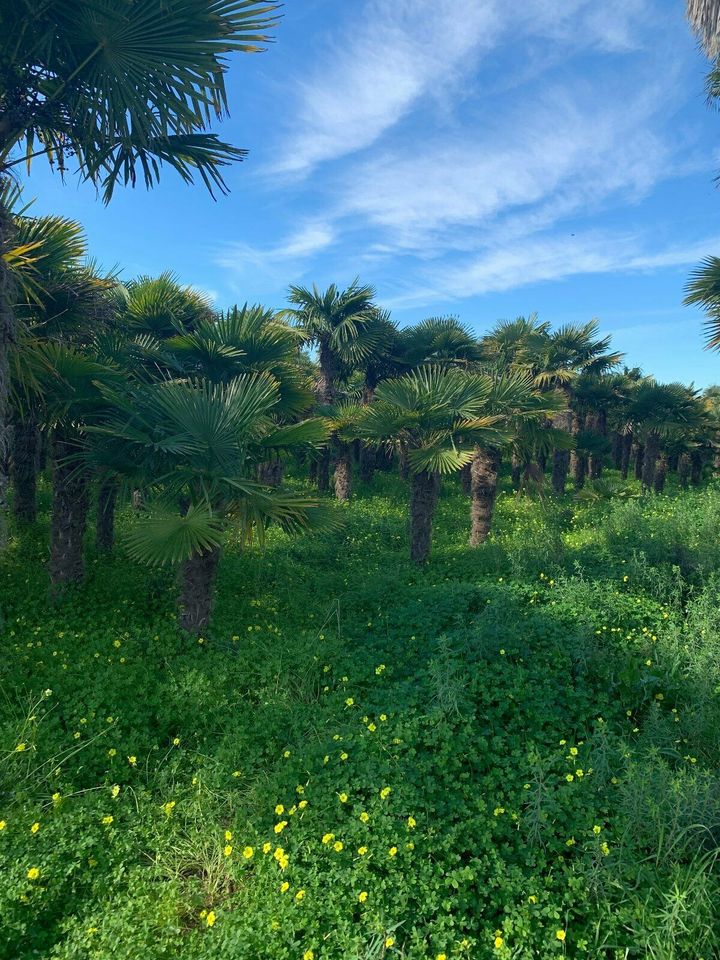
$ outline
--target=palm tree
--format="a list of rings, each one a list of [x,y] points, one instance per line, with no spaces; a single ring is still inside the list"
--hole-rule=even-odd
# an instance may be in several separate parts
[[[454,316],[432,317],[401,331],[398,346],[398,358],[404,367],[412,369],[428,364],[439,367],[449,367],[453,366],[468,368],[480,361],[482,353],[479,343],[471,331]]]
[[[698,36],[705,52],[710,60],[716,60],[720,54],[720,2],[716,0],[687,0],[687,15],[693,29]]]
[[[341,383],[348,378],[355,364],[372,355],[380,334],[377,324],[377,308],[374,303],[375,290],[369,286],[361,286],[357,277],[347,289],[341,291],[334,283],[322,293],[314,284],[312,289],[294,285],[290,287],[288,299],[294,306],[284,311],[282,315],[292,318],[301,331],[306,342],[318,350],[318,373],[315,392],[318,403],[331,405],[335,403]],[[329,488],[331,449],[329,445],[322,451],[317,468],[318,489],[324,491]]]
[[[198,176],[210,191],[224,191],[223,167],[244,157],[246,152],[223,142],[207,130],[212,117],[222,118],[228,109],[224,77],[230,52],[258,52],[276,21],[277,4],[270,0],[129,0],[26,0],[0,4],[0,36],[13,39],[0,45],[0,515],[5,516],[7,480],[5,465],[11,440],[8,422],[9,352],[16,339],[15,290],[3,257],[12,241],[13,225],[3,188],[14,167],[44,154],[62,175],[72,157],[84,177],[101,186],[106,203],[119,182],[134,185],[139,177],[149,188],[157,182],[164,163],[173,168],[188,183]]]
[[[396,380],[388,380],[378,386],[374,403],[366,408],[358,427],[359,435],[369,441],[403,446],[406,451],[410,485],[410,554],[413,561],[423,564],[429,557],[432,538],[432,525],[439,492],[439,476],[457,471],[473,460],[474,445],[496,447],[506,441],[507,435],[490,407],[494,386],[490,377],[472,374],[456,369],[425,366]]]
[[[329,515],[310,499],[265,486],[256,480],[256,466],[272,453],[322,443],[328,432],[319,419],[278,426],[272,416],[280,401],[279,383],[266,371],[215,383],[202,379],[131,383],[104,390],[112,410],[94,430],[88,458],[96,469],[107,469],[148,491],[146,519],[140,520],[128,535],[127,544],[131,557],[150,564],[180,564],[179,625],[193,633],[203,632],[210,622],[215,579],[225,526],[236,526],[245,542],[262,533],[271,521],[293,534],[329,523]]]

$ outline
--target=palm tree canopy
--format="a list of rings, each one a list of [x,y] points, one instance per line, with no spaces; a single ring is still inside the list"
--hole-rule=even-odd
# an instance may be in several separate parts
[[[227,109],[224,79],[228,54],[237,51],[256,52],[268,41],[267,32],[277,23],[275,0],[24,0],[0,4],[0,36],[10,39],[0,45],[0,172],[14,164],[10,154],[19,147],[28,164],[34,155],[44,154],[63,171],[68,157],[74,156],[84,177],[102,185],[104,198],[108,200],[118,182],[134,185],[139,176],[149,188],[158,180],[161,165],[168,163],[187,183],[199,176],[211,192],[225,187],[221,168],[246,154],[207,131],[212,118],[222,119]]]
[[[326,345],[346,364],[351,364],[372,352],[381,333],[376,324],[377,310],[374,302],[375,292],[373,286],[362,286],[357,278],[349,287],[342,291],[333,283],[322,293],[314,284],[312,289],[294,285],[289,288],[288,298],[293,307],[283,313],[293,318],[308,342],[321,346]]]
[[[720,258],[711,256],[704,259],[691,275],[686,287],[687,294],[684,301],[685,305],[697,305],[703,308],[706,313],[705,327],[706,331],[706,349],[720,350]]]
[[[364,409],[363,416],[358,426],[359,435],[366,440],[378,442],[389,441],[402,443],[408,449],[408,461],[411,472],[433,471],[447,473],[460,469],[473,460],[473,450],[461,448],[463,444],[500,445],[508,440],[508,435],[492,406],[494,385],[491,377],[469,374],[456,368],[426,366],[396,380],[384,382],[377,388],[375,402]]]
[[[414,367],[424,364],[451,366],[467,366],[478,362],[482,356],[481,348],[472,332],[456,316],[427,318],[414,326],[402,331],[399,350],[405,366]]]

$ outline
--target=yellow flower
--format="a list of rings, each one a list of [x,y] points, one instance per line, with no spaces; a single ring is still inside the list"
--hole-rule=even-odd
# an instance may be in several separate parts
[[[109,757],[113,757],[117,754],[117,750],[114,748],[110,748],[107,752]]]
[[[15,752],[24,752],[26,749],[26,744],[24,743],[18,743],[15,749]]]
[[[385,787],[380,790],[380,795],[381,799],[385,799],[389,796],[392,791],[392,787]]]
[[[395,942],[395,940],[392,936],[388,936],[390,937],[387,937],[384,943],[385,947],[389,948],[393,946]]]
[[[137,762],[137,757],[133,755],[134,756],[128,756],[128,762],[129,762],[131,766],[136,766]]]
[[[447,960],[446,955],[445,953],[440,953],[436,955],[436,960]]]
[[[308,804],[307,800],[304,799],[300,801],[298,805],[298,809],[302,810],[306,808]]]
[[[561,929],[556,931],[556,938],[561,942],[565,941],[566,937],[566,932]]]
[[[6,828],[7,824],[5,820],[0,820],[0,831],[4,830]]]
[[[243,850],[243,857],[246,859],[250,859],[254,856],[254,851],[253,847],[249,846],[245,846]]]
[[[233,837],[232,831],[228,830],[227,829],[224,833],[224,839],[227,841],[231,841]]]
[[[601,844],[601,851],[604,856],[605,856],[609,855],[610,851],[610,849],[606,841]]]
[[[108,825],[108,826],[112,824],[114,819],[112,815],[108,815],[102,818],[102,824],[104,825]]]
[[[416,827],[416,821],[414,817],[413,816],[409,816],[407,820],[407,824],[410,829],[412,829]]]
[[[364,811],[359,815],[359,819],[364,823],[368,822],[370,818],[368,813]]]
[[[180,743],[181,742],[179,737],[175,737],[172,742],[174,746],[178,746]]]
[[[289,864],[289,860],[286,856],[281,857],[278,862],[281,870],[285,870]]]
[[[208,927],[212,927],[215,923],[216,919],[216,915],[212,910],[207,915],[206,919],[206,923]]]
[[[593,833],[598,836],[601,832],[601,828],[602,829],[599,825],[595,825],[594,827],[593,825]]]
[[[262,849],[264,854],[268,854],[270,852],[271,848],[271,843],[267,842],[263,844],[263,848]]]
[[[341,803],[345,803],[348,801],[348,797],[347,793],[343,792],[338,795]]]
[[[496,936],[494,942],[495,949],[500,949],[501,946],[502,948],[503,942],[503,938],[500,936]]]
[[[303,960],[314,960],[314,953],[312,949],[309,949],[304,952],[303,956]]]
[[[529,895],[528,900],[531,904],[536,904],[537,902],[537,896],[533,895]]]
[[[295,897],[296,901],[300,902],[304,899],[305,895],[305,891],[302,889],[296,893]]]
[[[370,723],[369,725],[368,723],[368,729],[370,732],[374,732],[377,729],[375,724],[374,723]]]
[[[493,812],[494,817],[495,816],[499,816],[505,812],[505,809],[502,807],[496,807]]]
[[[289,758],[291,754],[289,750],[285,750],[283,754],[283,757],[287,759],[288,758]]]
[[[281,833],[287,825],[287,821],[280,821],[274,828],[274,832],[277,834]]]
[[[567,774],[565,778],[567,782],[572,782],[574,779],[574,775],[572,774]]]
[[[322,842],[323,844],[327,844],[331,842],[334,838],[334,834],[332,833],[325,833],[322,838]]]
[[[170,817],[176,804],[175,801],[170,801],[163,805],[163,809],[166,815],[166,816]]]
[[[233,849],[234,848],[230,845],[226,845],[224,848],[224,856],[227,857],[231,856]]]
[[[281,883],[280,889],[281,893],[286,893],[289,888],[289,882],[285,881]]]
[[[40,872],[37,867],[33,867],[28,870],[27,875],[28,880],[36,880],[40,877]]]
[[[394,846],[389,849],[388,854],[390,858],[392,858],[396,856],[398,851],[397,847],[395,846]]]
[[[346,706],[350,707],[354,705],[354,700],[351,696],[345,700],[345,702]]]
[[[118,785],[114,785],[111,789],[111,795],[114,799],[115,798],[119,795],[120,791],[120,786]]]
[[[358,848],[358,853],[360,856],[364,856],[367,852],[368,850],[367,846],[362,846]]]
[[[361,891],[358,897],[359,902],[362,903],[366,902],[366,901],[368,897],[368,893],[365,891]]]
[[[569,752],[571,756],[577,756],[578,754],[578,749],[575,747],[571,747]]]
[[[340,754],[340,758],[342,762],[347,761],[348,757],[348,755],[345,751]]]
[[[282,804],[278,804],[275,808],[275,814],[279,816],[283,814],[285,809],[283,805]]]
[[[344,844],[340,841],[336,841],[333,846],[335,851],[337,852],[341,852],[344,846]]]
[[[40,828],[40,823],[36,822],[31,826],[30,830],[32,834],[34,834],[38,832]]]
[[[61,794],[58,792],[52,794],[52,798],[51,798],[54,804],[58,804],[61,802],[62,798]]]

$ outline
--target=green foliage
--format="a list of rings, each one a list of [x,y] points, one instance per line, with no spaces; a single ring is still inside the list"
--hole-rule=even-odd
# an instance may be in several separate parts
[[[191,642],[176,631],[171,573],[136,567],[123,553],[94,562],[86,585],[49,607],[42,568],[44,519],[0,560],[4,664],[0,701],[0,957],[16,960],[39,956],[64,960],[267,957],[276,960],[360,958],[518,958],[713,958],[720,948],[717,929],[720,741],[720,674],[716,529],[720,518],[720,494],[715,487],[674,497],[534,503],[501,490],[494,533],[479,552],[466,547],[467,502],[452,479],[442,482],[433,563],[420,571],[407,558],[402,487],[383,474],[345,510],[345,526],[315,538],[291,543],[279,529],[270,529],[263,549],[225,543],[212,631]]]

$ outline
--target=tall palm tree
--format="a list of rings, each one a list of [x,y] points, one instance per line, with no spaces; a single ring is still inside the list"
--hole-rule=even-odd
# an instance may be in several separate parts
[[[341,383],[349,377],[355,364],[372,355],[381,335],[377,322],[377,308],[374,302],[375,290],[370,286],[361,286],[357,277],[348,288],[342,290],[333,284],[322,293],[315,285],[311,288],[291,285],[288,298],[293,306],[283,311],[283,315],[292,319],[301,331],[306,342],[318,351],[318,375],[314,390],[319,404],[332,405],[336,401]],[[322,452],[317,465],[318,488],[323,492],[329,488],[330,466],[334,445],[332,441]]]
[[[410,485],[410,554],[413,561],[423,563],[429,558],[432,538],[432,525],[439,492],[439,476],[457,471],[473,460],[475,445],[497,447],[507,440],[507,433],[490,406],[493,389],[492,379],[453,368],[425,366],[396,380],[388,380],[378,386],[374,403],[366,407],[358,428],[359,435],[369,441],[403,446],[406,451]]]
[[[223,167],[244,157],[245,152],[218,139],[208,128],[212,118],[222,118],[228,110],[224,77],[230,52],[258,52],[276,21],[277,4],[272,0],[25,0],[0,4],[0,59],[0,515],[5,516],[7,479],[5,468],[10,439],[7,408],[9,387],[8,351],[16,339],[15,292],[3,258],[14,228],[1,189],[14,167],[44,154],[62,175],[71,157],[84,177],[99,185],[107,202],[118,183],[134,185],[139,178],[149,188],[157,182],[163,164],[172,167],[188,183],[198,176],[210,191],[224,191]]]
[[[401,331],[398,347],[398,354],[400,361],[405,367],[410,369],[429,364],[438,367],[449,367],[454,366],[467,368],[478,362],[482,356],[480,345],[471,331],[455,315],[444,317],[431,317]]]
[[[265,371],[215,383],[202,379],[128,383],[104,391],[112,410],[96,428],[87,458],[98,469],[111,469],[131,485],[140,485],[148,491],[146,518],[139,521],[128,535],[127,544],[131,556],[148,564],[180,564],[179,623],[184,629],[198,634],[208,627],[212,610],[213,590],[225,526],[234,525],[246,541],[254,535],[262,536],[267,524],[273,521],[292,534],[327,523],[329,515],[310,499],[265,486],[256,480],[256,468],[271,452],[321,444],[328,432],[319,419],[278,426],[272,415],[281,398],[276,379]]]

